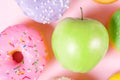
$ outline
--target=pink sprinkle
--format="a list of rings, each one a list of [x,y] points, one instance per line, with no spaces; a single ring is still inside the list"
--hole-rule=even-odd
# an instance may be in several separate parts
[[[9,44],[13,47],[15,47],[14,44],[10,43]]]
[[[28,45],[28,47],[33,48],[33,46]]]
[[[37,64],[36,63],[36,61],[31,64],[33,65]]]
[[[25,71],[25,69],[23,68],[21,69]]]
[[[23,39],[22,42],[25,42]]]
[[[32,40],[30,36],[28,37],[30,41],[31,40]]]
[[[2,35],[7,35],[7,33],[3,33]]]
[[[12,76],[11,79],[14,79]]]
[[[42,65],[45,66],[45,64]]]
[[[28,79],[32,79],[30,77],[26,76],[25,76],[22,78],[23,80],[27,78]]]
[[[42,70],[40,70],[40,73],[42,73]]]

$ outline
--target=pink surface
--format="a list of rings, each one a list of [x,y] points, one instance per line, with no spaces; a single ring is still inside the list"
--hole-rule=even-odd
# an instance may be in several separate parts
[[[60,65],[54,58],[51,58],[50,63],[49,61],[48,65],[44,71],[40,76],[40,80],[49,80],[54,77],[61,76],[61,75],[66,76],[72,77],[77,80],[106,80],[113,74],[119,71],[120,71],[120,54],[114,49],[113,48],[110,43],[110,47],[106,55],[94,69],[87,73],[86,74],[74,73],[71,72],[66,70],[62,67]],[[0,3],[0,32],[8,26],[18,24],[25,24],[30,26],[42,32],[47,45],[49,50],[48,51],[50,54],[51,57],[53,55],[51,47],[51,36],[54,28],[57,22],[52,23],[49,25],[45,25],[37,23],[32,20],[24,15],[21,10],[16,3],[15,0],[2,0]],[[115,11],[120,8],[120,1],[118,1],[112,4],[104,5],[96,3],[91,0],[72,0],[69,8],[61,19],[67,17],[79,17],[81,16],[80,12],[79,7],[82,7],[84,11],[84,17],[96,19],[100,21],[106,26],[107,26],[109,21],[110,17],[114,12]],[[34,27],[35,26],[37,27]]]

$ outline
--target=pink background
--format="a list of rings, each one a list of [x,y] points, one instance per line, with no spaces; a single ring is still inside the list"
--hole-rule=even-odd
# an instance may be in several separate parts
[[[40,76],[40,80],[49,80],[54,77],[63,76],[67,76],[72,78],[76,80],[106,80],[113,74],[120,71],[120,54],[110,45],[110,47],[105,57],[101,60],[99,64],[89,72],[85,74],[75,73],[69,72],[71,71],[66,70],[54,59],[53,54],[51,47],[51,36],[55,26],[58,21],[50,24],[49,25],[47,24],[45,25],[35,22],[23,14],[22,10],[19,8],[15,1],[16,0],[1,0],[0,3],[0,31],[2,31],[8,26],[14,25],[17,24],[24,24],[28,25],[33,28],[34,28],[39,31],[41,31],[44,36],[44,40],[46,41],[46,46],[47,44],[50,59],[48,63],[48,64],[43,72]],[[81,16],[80,12],[79,7],[82,7],[84,12],[84,17],[96,19],[100,21],[107,27],[110,17],[114,12],[120,8],[120,0],[112,4],[105,5],[96,3],[91,0],[71,0],[70,7],[65,13],[63,16],[60,20],[66,17],[79,17]]]

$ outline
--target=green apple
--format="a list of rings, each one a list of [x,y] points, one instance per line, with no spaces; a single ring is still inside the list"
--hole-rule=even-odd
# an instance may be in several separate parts
[[[59,22],[56,27],[53,33],[52,38],[52,47],[56,58],[62,65],[64,67],[67,69],[72,71],[75,72],[85,73],[89,71],[97,65],[99,61],[103,58],[106,53],[108,49],[109,44],[109,40],[108,33],[106,29],[99,21],[90,19],[86,19],[72,18],[65,18],[65,19]]]
[[[119,10],[115,12],[110,20],[109,29],[110,37],[112,42],[115,47],[116,49],[117,47],[117,49],[120,53],[120,10]]]

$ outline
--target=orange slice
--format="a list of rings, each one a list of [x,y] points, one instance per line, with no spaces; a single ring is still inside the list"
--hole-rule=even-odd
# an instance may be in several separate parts
[[[120,72],[118,73],[117,73],[113,75],[108,79],[110,80],[120,80]]]
[[[94,0],[95,2],[103,4],[109,4],[117,1],[119,0]]]

